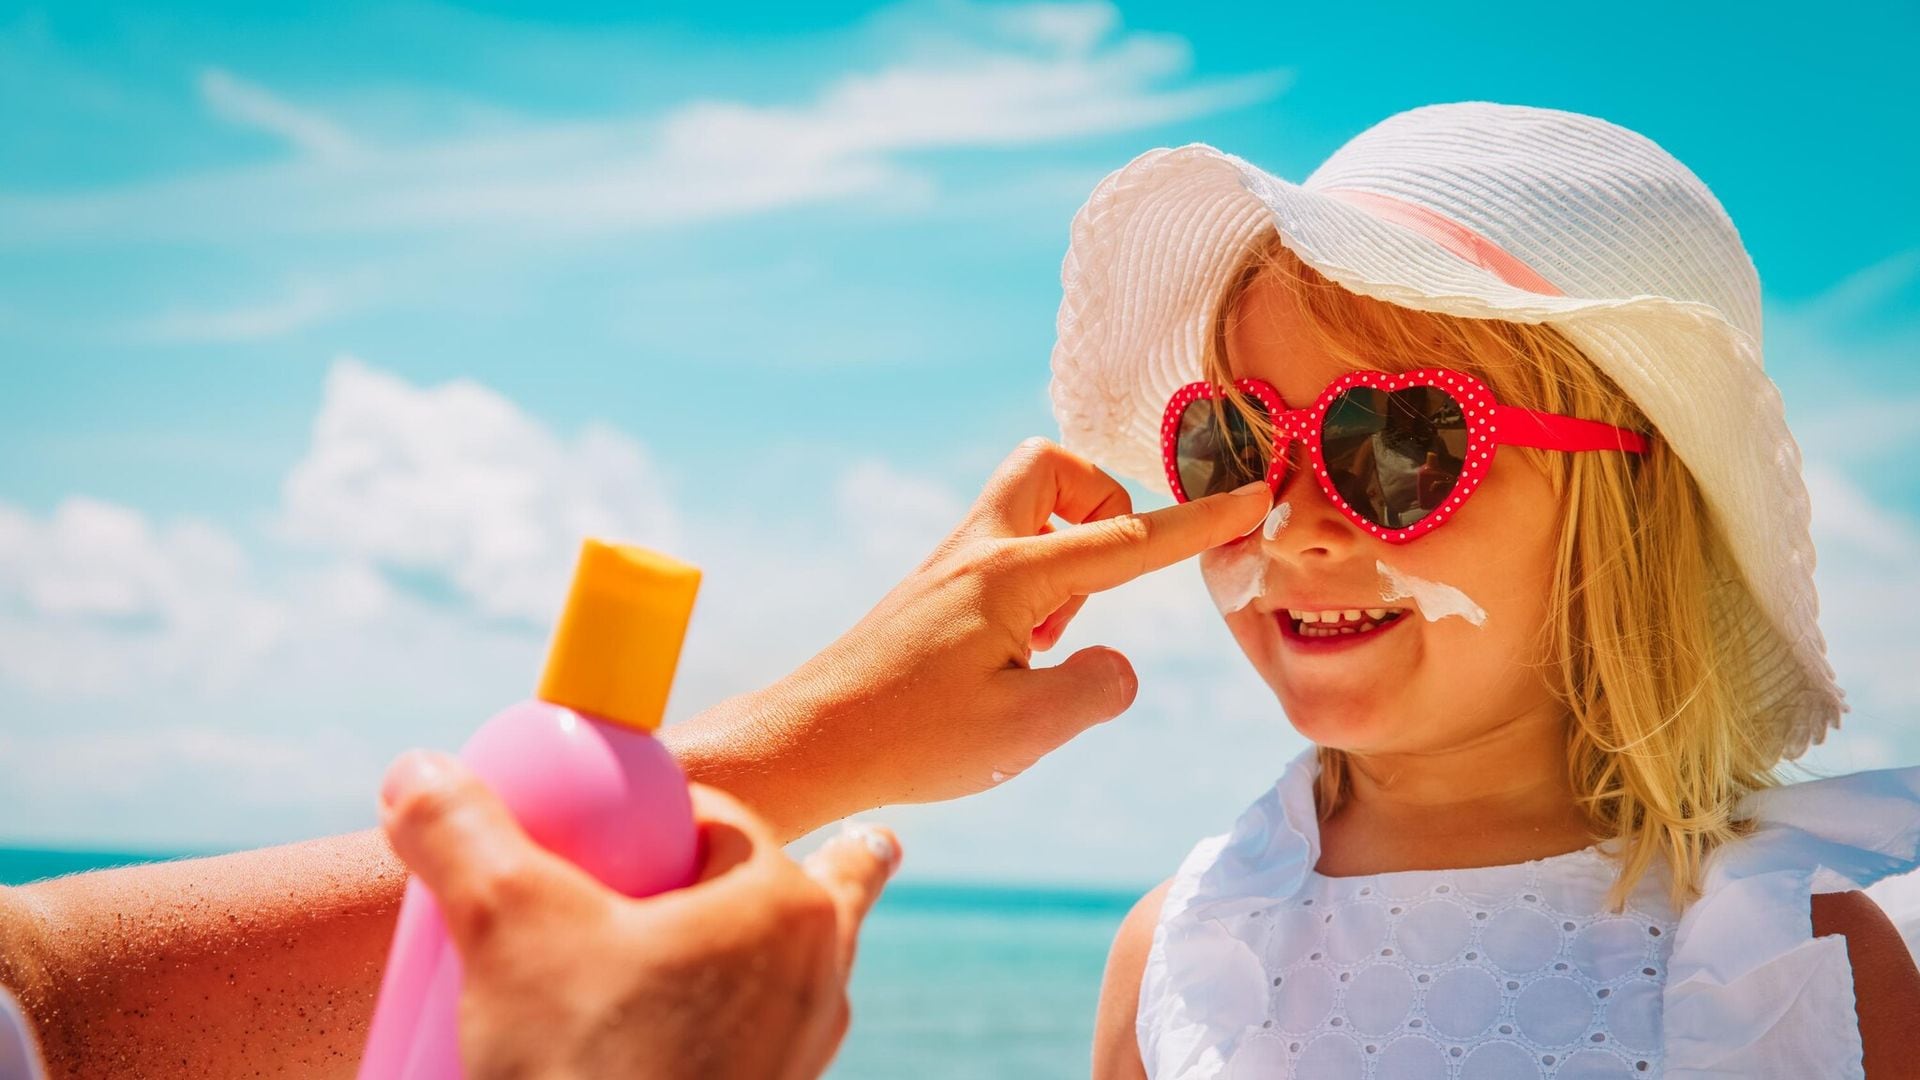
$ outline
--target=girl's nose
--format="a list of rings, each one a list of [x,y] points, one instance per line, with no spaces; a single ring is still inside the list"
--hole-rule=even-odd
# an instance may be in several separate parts
[[[1290,468],[1275,497],[1276,507],[1286,503],[1284,527],[1278,528],[1270,540],[1262,533],[1262,542],[1273,557],[1297,561],[1346,557],[1352,555],[1366,539],[1360,529],[1335,506],[1314,478],[1308,475],[1309,463],[1303,444],[1296,440],[1288,450]]]

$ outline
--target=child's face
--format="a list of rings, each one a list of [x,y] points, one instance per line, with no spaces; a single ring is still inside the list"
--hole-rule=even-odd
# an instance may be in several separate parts
[[[1264,594],[1226,618],[1235,638],[1276,694],[1294,727],[1318,745],[1364,753],[1437,751],[1462,746],[1518,721],[1551,721],[1559,712],[1544,671],[1530,668],[1544,624],[1555,554],[1558,507],[1550,482],[1522,454],[1501,454],[1471,500],[1449,523],[1411,543],[1396,545],[1373,538],[1338,511],[1314,482],[1295,469],[1277,498],[1291,504],[1286,525],[1269,541],[1259,530],[1212,553],[1218,559],[1229,547],[1254,546],[1267,557]],[[1316,346],[1285,287],[1264,277],[1250,286],[1226,341],[1233,376],[1262,378],[1273,384],[1289,407],[1306,407],[1335,376],[1351,369]],[[1362,609],[1405,608],[1408,614],[1343,649],[1322,652],[1303,649],[1282,632],[1288,609]],[[1460,616],[1427,621],[1411,599],[1382,600],[1381,559],[1402,573],[1453,586],[1486,612],[1478,627]],[[1448,364],[1433,357],[1381,358],[1386,370]],[[1294,462],[1303,461],[1304,449],[1295,444]]]

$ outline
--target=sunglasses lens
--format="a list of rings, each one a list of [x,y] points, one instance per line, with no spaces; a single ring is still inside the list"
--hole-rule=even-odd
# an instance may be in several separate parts
[[[1191,500],[1234,489],[1265,477],[1269,461],[1247,416],[1229,401],[1203,399],[1190,402],[1181,415],[1174,458],[1184,497]],[[1269,415],[1263,403],[1250,396],[1244,400],[1264,423]]]
[[[1322,439],[1326,468],[1336,490],[1356,512],[1384,529],[1405,529],[1440,507],[1454,488],[1464,464],[1468,433],[1460,404],[1442,389],[1415,386],[1390,392],[1372,387],[1357,387],[1343,392],[1330,406],[1323,421]]]

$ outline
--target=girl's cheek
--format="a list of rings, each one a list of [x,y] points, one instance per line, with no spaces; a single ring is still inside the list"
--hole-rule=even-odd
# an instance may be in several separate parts
[[[1246,607],[1265,592],[1268,560],[1254,537],[1244,537],[1202,552],[1199,558],[1201,571],[1209,592],[1222,615],[1230,615]]]

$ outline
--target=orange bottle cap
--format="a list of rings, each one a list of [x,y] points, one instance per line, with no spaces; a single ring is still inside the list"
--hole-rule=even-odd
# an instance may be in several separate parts
[[[643,547],[585,540],[563,612],[557,625],[537,694],[539,699],[645,731],[659,728],[700,580],[699,568]]]

